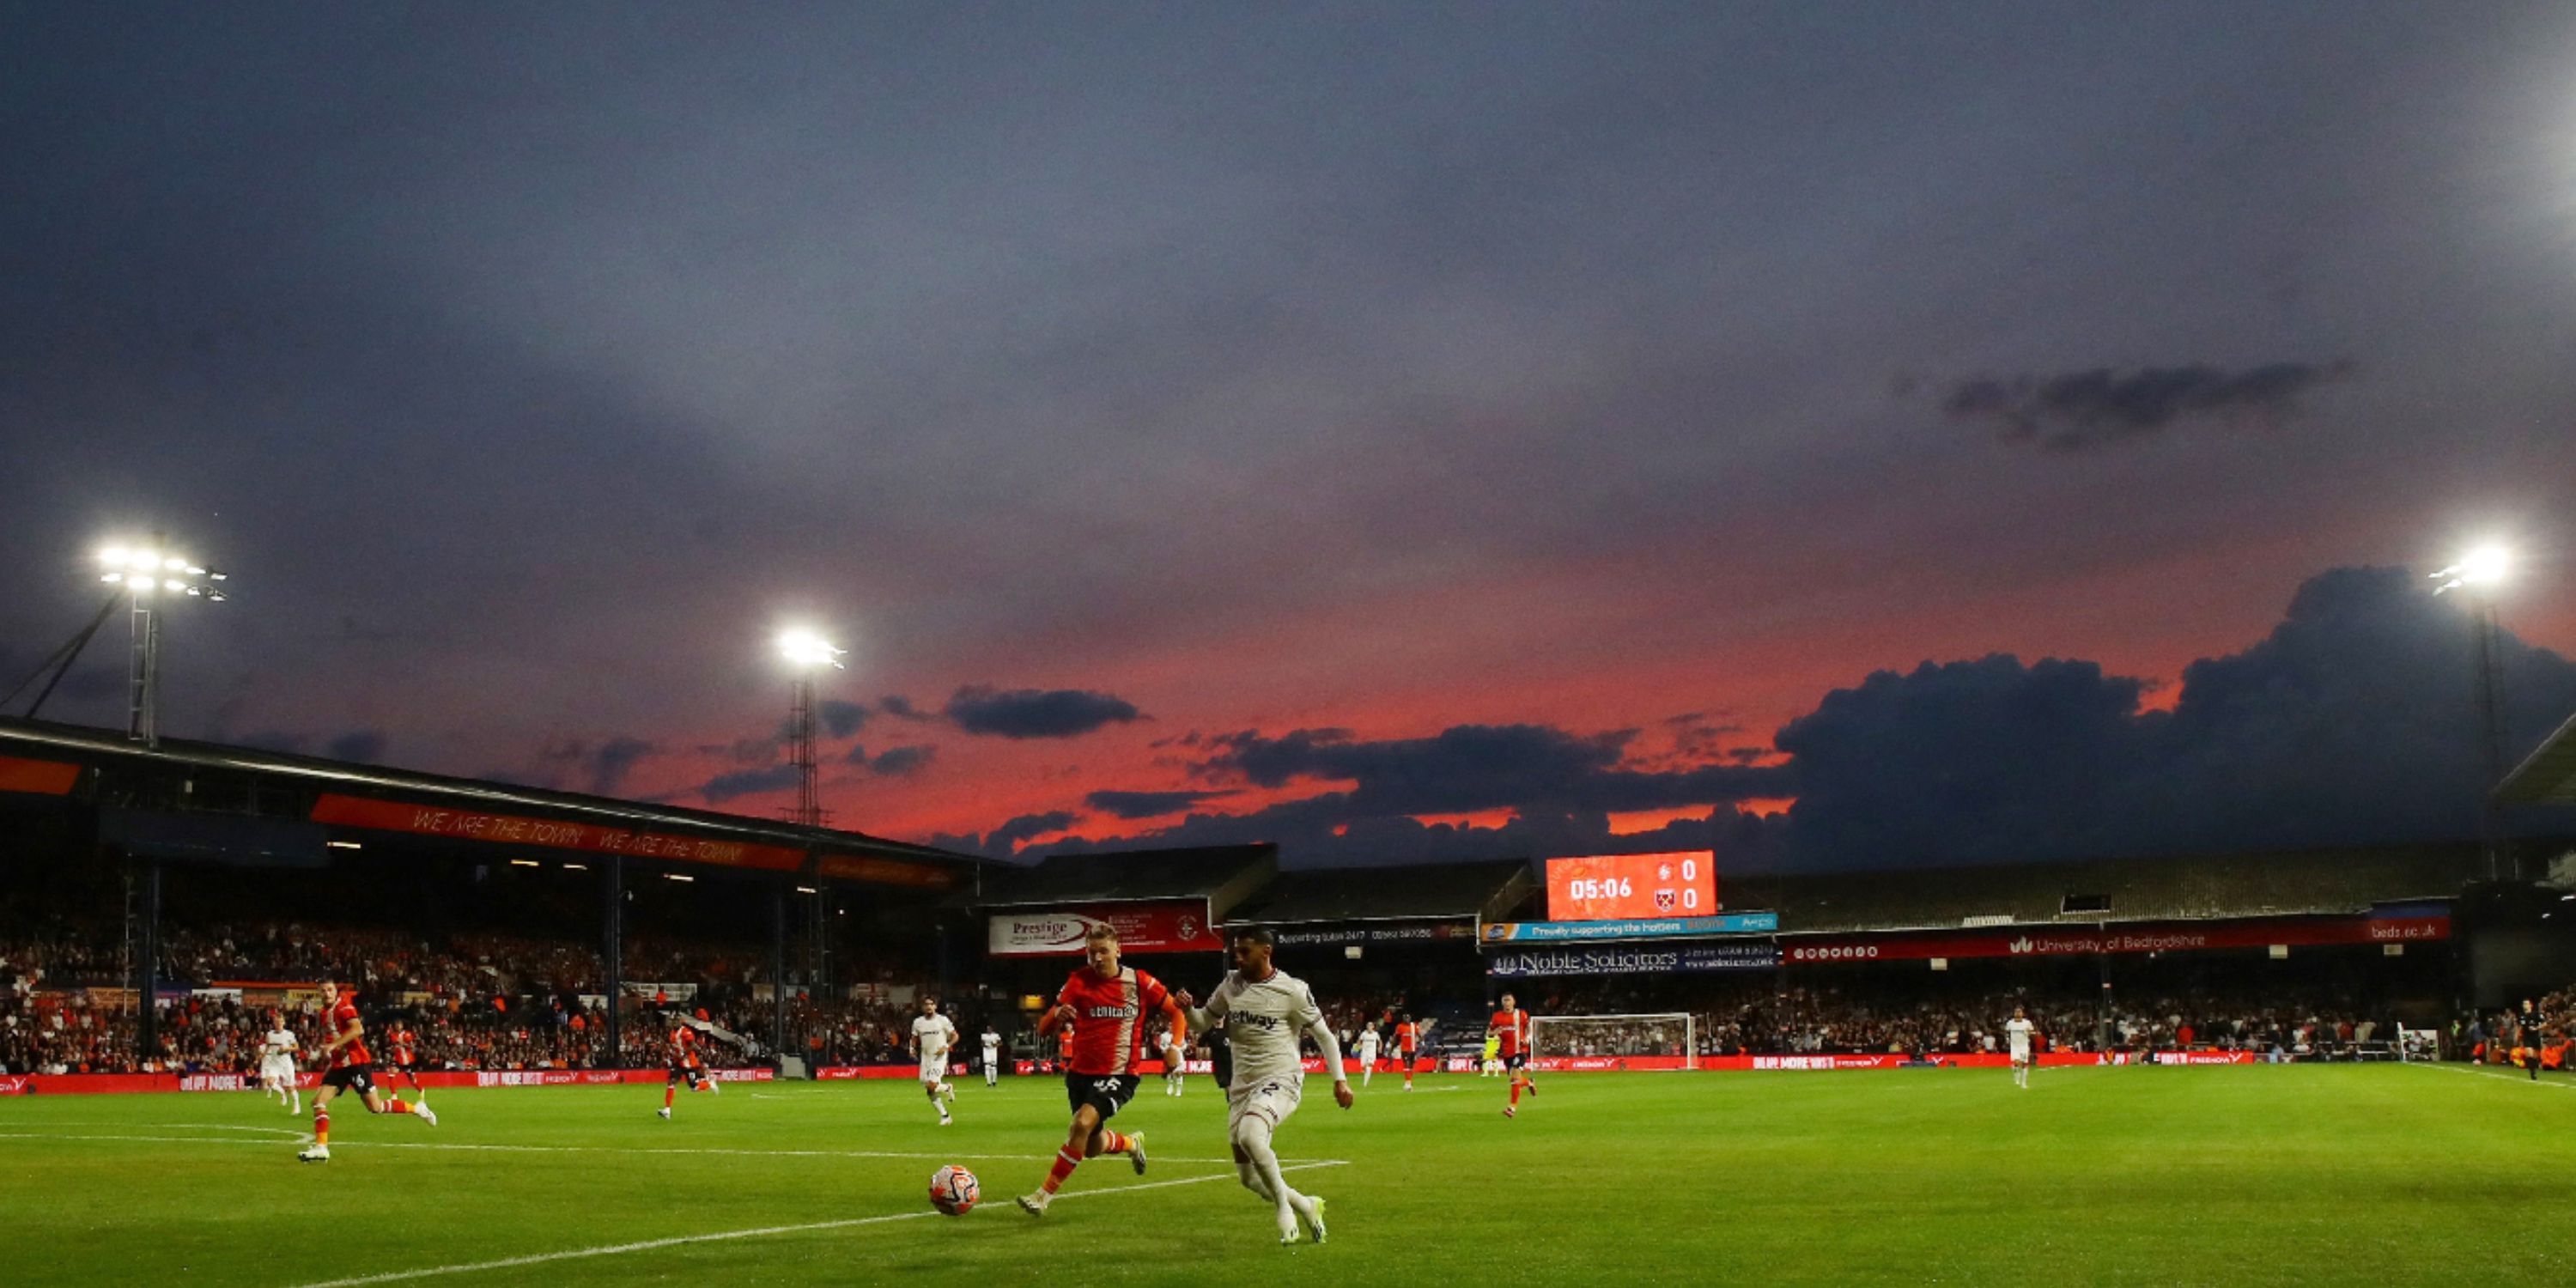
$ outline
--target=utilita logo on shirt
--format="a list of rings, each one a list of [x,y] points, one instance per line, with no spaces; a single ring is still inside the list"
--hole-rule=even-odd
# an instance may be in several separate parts
[[[1090,1018],[1099,1019],[1126,1019],[1135,1017],[1138,1012],[1134,1006],[1121,1005],[1119,1006],[1095,1006],[1082,1013]]]

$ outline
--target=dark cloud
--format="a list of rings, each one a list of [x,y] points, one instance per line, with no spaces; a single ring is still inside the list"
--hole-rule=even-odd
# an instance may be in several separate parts
[[[1084,798],[1087,808],[1124,820],[1139,820],[1179,813],[1211,800],[1234,796],[1233,791],[1192,791],[1148,792],[1104,790],[1092,792]]]
[[[369,729],[352,731],[336,736],[327,743],[325,754],[332,759],[364,763],[379,763],[387,745],[387,739],[382,731]]]
[[[1707,805],[1789,793],[1789,775],[1783,768],[1709,765],[1677,770],[1650,771],[1621,767],[1633,730],[1583,736],[1537,725],[1477,726],[1455,726],[1430,739],[1360,742],[1338,729],[1296,731],[1275,739],[1248,732],[1218,739],[1219,753],[1198,766],[1203,778],[1239,777],[1257,786],[1276,788],[1301,779],[1353,782],[1349,807],[1361,817],[1382,817],[1474,812],[1502,808],[1536,812],[1615,812]]]
[[[1016,739],[1063,738],[1086,734],[1113,723],[1127,723],[1143,718],[1135,705],[1109,694],[1077,690],[1000,690],[987,686],[969,686],[958,689],[946,705],[945,714],[966,732]]]
[[[879,710],[894,717],[917,722],[930,722],[937,718],[935,714],[923,711],[916,707],[908,697],[901,695],[886,695],[879,701]]]
[[[775,759],[788,740],[783,728],[779,735],[764,737],[745,737],[728,744],[720,743],[698,744],[695,749],[698,754],[725,758],[742,765],[760,765]]]
[[[917,774],[931,763],[936,753],[936,746],[921,744],[895,747],[877,756],[867,763],[870,771],[878,776],[902,778]]]
[[[1995,656],[1878,673],[1828,696],[1776,734],[1783,765],[1719,765],[1651,773],[1624,767],[1625,733],[1579,736],[1542,726],[1462,726],[1421,741],[1360,742],[1339,729],[1217,735],[1200,775],[1278,788],[1309,780],[1354,785],[1239,815],[1200,813],[1142,836],[1103,841],[1070,836],[1041,847],[1049,852],[1274,841],[1297,867],[1707,847],[1718,851],[1721,871],[1835,870],[2471,839],[2477,834],[2482,777],[2469,614],[2404,568],[2332,570],[2301,585],[2279,625],[2251,648],[2189,665],[2172,711],[2140,710],[2147,683],[2086,661]],[[2501,648],[2508,764],[2519,760],[2576,705],[2576,662],[2505,635]],[[1712,810],[1645,833],[1612,836],[1610,813],[1703,804]],[[1423,824],[1412,816],[1511,809],[1515,817],[1494,828]],[[1746,816],[1728,803],[1754,796],[1795,796],[1786,816]],[[1742,746],[1727,753],[1738,762],[1770,753]]]
[[[2103,674],[2093,663],[2045,661],[2027,667],[2008,656],[1875,675],[1782,729],[1777,743],[1794,758],[1800,792],[1786,837],[1788,860],[1807,868],[1840,868],[2469,839],[2477,834],[2481,772],[2470,689],[2473,666],[2468,615],[2403,568],[2338,569],[2307,581],[2269,637],[2242,652],[2192,663],[2172,712],[2138,712],[2142,681]],[[2504,642],[2511,757],[2525,753],[2576,700],[2576,664],[2508,638]]]
[[[742,796],[786,789],[796,785],[799,771],[793,765],[776,765],[763,768],[738,771],[719,775],[697,788],[697,793],[710,804],[717,804]]]
[[[984,836],[982,847],[1008,854],[1030,838],[1064,830],[1077,821],[1078,816],[1070,811],[1052,811],[1015,817]]]
[[[817,713],[826,734],[833,739],[847,738],[858,732],[864,725],[869,714],[865,705],[844,701],[827,699],[817,703]]]
[[[620,792],[634,766],[644,758],[659,753],[658,745],[642,739],[619,734],[609,739],[587,754],[588,790],[594,795],[613,796]]]
[[[2044,377],[1980,378],[1959,382],[1942,397],[1941,409],[1955,419],[1993,422],[2004,441],[2035,444],[2047,450],[2078,451],[2155,433],[2185,419],[2198,418],[2277,424],[2297,415],[2299,397],[2318,386],[2350,374],[2350,363],[2318,365],[2283,362],[2230,372],[2203,365],[2143,369],[2126,375],[2103,368]]]

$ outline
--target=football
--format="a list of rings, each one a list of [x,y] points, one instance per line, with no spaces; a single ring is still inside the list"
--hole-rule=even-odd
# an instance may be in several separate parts
[[[961,1216],[975,1206],[980,1196],[979,1182],[973,1173],[962,1166],[947,1165],[938,1169],[932,1176],[929,1187],[929,1196],[932,1204],[938,1211],[951,1216]]]

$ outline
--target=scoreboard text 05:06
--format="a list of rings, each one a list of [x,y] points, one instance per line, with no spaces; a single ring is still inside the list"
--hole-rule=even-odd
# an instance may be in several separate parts
[[[1609,855],[1547,860],[1548,915],[1551,920],[1614,920],[1714,915],[1719,909],[1712,854],[1708,850],[1636,855]]]

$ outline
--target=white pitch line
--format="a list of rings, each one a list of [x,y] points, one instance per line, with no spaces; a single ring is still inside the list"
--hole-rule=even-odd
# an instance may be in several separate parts
[[[340,1147],[490,1152],[609,1153],[631,1156],[667,1155],[707,1155],[765,1157],[807,1157],[950,1161],[1045,1162],[1055,1155],[1013,1155],[840,1150],[744,1149],[709,1147],[663,1147],[639,1148],[451,1142],[407,1142],[372,1140],[352,1140],[335,1143]],[[271,1141],[207,1137],[40,1133],[0,1130],[0,1140],[107,1141],[208,1144],[271,1145]],[[1232,1165],[1232,1159],[1155,1156],[1155,1161],[1179,1164]]]
[[[839,1229],[917,1219],[938,1215],[932,1209],[856,1218],[718,1232],[577,1249],[323,1281],[302,1285],[298,1288],[346,1288],[456,1274],[520,1267],[566,1260],[640,1252],[690,1244]],[[1117,1186],[1113,1188],[1058,1194],[1056,1202],[1222,1180],[1226,1176],[1216,1175]],[[1341,1159],[1293,1164],[1281,1168],[1282,1172],[1341,1165]]]
[[[2413,1062],[2409,1061],[2410,1067],[2418,1067],[2506,1081],[2515,1083],[2564,1089],[2576,1089],[2576,1083],[2561,1081],[2531,1079],[2527,1073],[2505,1073],[2476,1068],[2461,1068],[2451,1065]]]

